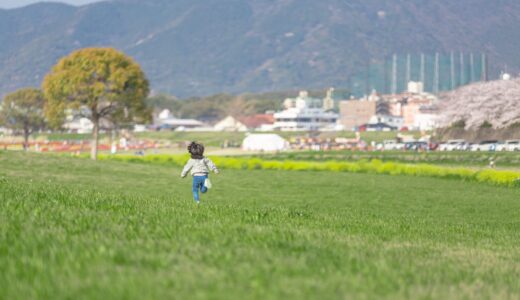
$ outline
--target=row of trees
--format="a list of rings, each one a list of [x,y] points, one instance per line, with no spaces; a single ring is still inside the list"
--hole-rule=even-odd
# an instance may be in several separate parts
[[[108,122],[114,126],[138,122],[143,123],[151,120],[151,109],[147,107],[145,100],[149,93],[149,83],[139,65],[123,53],[111,48],[89,48],[76,51],[61,59],[44,78],[41,89],[29,88],[22,89],[6,96],[0,107],[0,124],[6,127],[22,133],[24,137],[24,149],[28,144],[29,137],[33,132],[46,128],[61,129],[67,116],[88,118],[93,124],[91,159],[97,159],[97,152],[100,126],[101,122]]]

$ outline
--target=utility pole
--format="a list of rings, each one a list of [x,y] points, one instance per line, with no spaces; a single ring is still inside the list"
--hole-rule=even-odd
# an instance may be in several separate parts
[[[406,67],[406,86],[411,80],[411,56],[408,52],[407,56]]]
[[[439,92],[440,86],[440,62],[440,56],[438,52],[435,54],[434,71],[433,92],[435,94],[437,94]]]
[[[370,95],[370,63],[370,59],[367,59],[366,64],[366,69],[365,86],[365,93],[367,96]]]
[[[453,50],[450,54],[450,71],[451,85],[451,89],[454,90],[456,86],[455,71],[455,56]]]
[[[481,80],[483,81],[487,81],[488,79],[488,72],[487,57],[485,53],[482,53],[481,60]]]
[[[466,71],[465,66],[465,59],[464,54],[461,50],[460,55],[460,85],[465,85],[467,82],[465,74]]]
[[[425,82],[425,54],[423,53],[421,53],[420,62],[420,80],[423,84],[423,85],[427,84]]]
[[[397,95],[397,54],[395,54],[393,55],[392,74],[392,82],[391,93],[395,95],[396,93]]]
[[[474,54],[472,53],[470,53],[470,71],[469,80],[470,82],[474,82],[475,80],[475,69]]]
[[[388,81],[389,80],[388,67],[389,61],[388,63],[389,57],[386,55],[385,54],[384,61],[384,94],[388,94],[389,90],[387,89],[389,88]]]

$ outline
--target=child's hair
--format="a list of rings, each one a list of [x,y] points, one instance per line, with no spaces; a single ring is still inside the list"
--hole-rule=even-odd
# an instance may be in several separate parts
[[[191,158],[194,159],[203,159],[204,150],[204,146],[201,144],[194,142],[192,142],[188,147],[188,151],[191,155]]]

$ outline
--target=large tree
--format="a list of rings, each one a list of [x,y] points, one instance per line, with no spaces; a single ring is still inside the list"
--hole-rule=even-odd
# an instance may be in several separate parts
[[[18,132],[22,132],[24,139],[24,150],[28,150],[29,137],[33,132],[43,129],[45,125],[44,108],[45,103],[44,96],[41,90],[32,88],[25,88],[10,94],[5,97],[0,107],[0,123],[4,126]]]
[[[96,160],[99,136],[100,123],[103,119],[113,124],[150,120],[150,111],[146,106],[145,101],[149,93],[149,83],[139,65],[123,53],[111,48],[87,48],[76,51],[60,60],[45,78],[43,84],[43,89],[48,102],[46,113],[48,118],[53,125],[60,126],[64,120],[66,111],[74,116],[89,118],[93,125],[91,158]]]

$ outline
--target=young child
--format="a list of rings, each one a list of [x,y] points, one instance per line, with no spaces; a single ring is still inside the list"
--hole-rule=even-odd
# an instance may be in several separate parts
[[[204,145],[194,142],[192,142],[188,147],[188,151],[191,155],[191,159],[188,160],[182,171],[181,176],[183,179],[187,175],[190,170],[193,177],[193,182],[192,189],[195,202],[199,205],[200,199],[199,192],[206,193],[211,186],[208,176],[210,170],[217,174],[219,173],[219,171],[213,162],[209,159],[203,156],[204,152]]]

